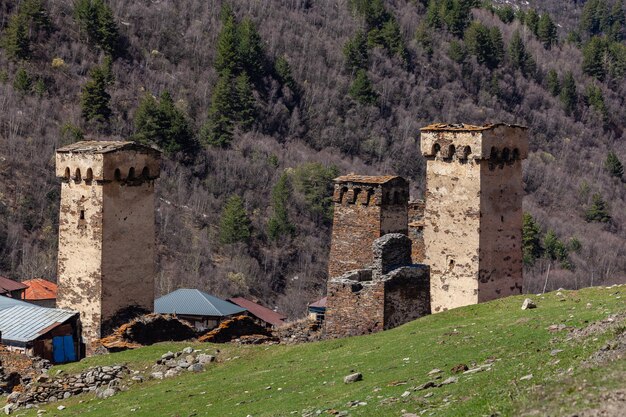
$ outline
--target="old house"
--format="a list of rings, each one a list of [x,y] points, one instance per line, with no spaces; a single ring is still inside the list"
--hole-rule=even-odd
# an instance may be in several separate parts
[[[324,297],[308,305],[308,315],[309,319],[316,321],[320,325],[324,323],[326,309],[327,297]]]
[[[18,282],[5,277],[0,276],[0,295],[17,299],[22,299],[27,286],[23,283]]]
[[[3,344],[10,349],[47,359],[54,363],[62,363],[75,361],[81,358],[83,351],[80,344],[80,324],[78,312],[37,306],[20,300],[0,296],[0,331]]]
[[[57,289],[57,284],[42,278],[35,278],[23,281],[23,283],[28,286],[24,294],[24,299],[30,303],[44,307],[52,308],[56,307]]]
[[[272,328],[277,328],[285,324],[286,315],[263,306],[258,303],[242,297],[237,297],[233,298],[229,298],[228,301],[238,306],[246,309],[248,315],[254,318],[256,322],[269,329]]]
[[[61,192],[59,218],[58,283],[57,306],[80,312],[83,329],[81,333],[89,354],[93,351],[93,343],[133,316],[153,311],[155,268],[155,182],[160,175],[160,152],[147,146],[125,141],[82,141],[58,149],[56,153],[56,174],[61,182]]]
[[[163,314],[175,314],[180,318],[190,322],[199,330],[203,331],[212,329],[216,327],[223,321],[232,317],[246,312],[246,309],[196,289],[178,289],[168,294],[156,299],[154,302],[155,307],[153,312]]]

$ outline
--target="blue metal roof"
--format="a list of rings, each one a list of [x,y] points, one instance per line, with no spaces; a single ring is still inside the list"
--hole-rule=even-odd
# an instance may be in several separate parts
[[[155,312],[162,314],[175,314],[201,316],[227,316],[241,313],[248,310],[231,303],[195,289],[179,289],[170,293],[155,300]]]
[[[43,334],[43,331],[56,324],[62,324],[79,313],[76,312],[53,308],[46,308],[33,305],[24,302],[25,305],[15,305],[11,307],[0,310],[0,328],[3,342],[15,342],[23,344],[34,340]]]
[[[0,296],[0,311],[9,308],[16,306],[33,306],[35,305],[21,300],[8,297],[4,296]]]

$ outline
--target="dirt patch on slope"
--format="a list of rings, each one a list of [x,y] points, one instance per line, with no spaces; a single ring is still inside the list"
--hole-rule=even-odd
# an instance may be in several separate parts
[[[606,319],[593,323],[581,329],[575,329],[571,331],[570,336],[577,340],[589,337],[596,334],[603,333],[609,330],[611,330],[623,325],[626,320],[626,313],[621,313],[608,316]]]
[[[571,415],[570,417],[623,417],[626,409],[626,390],[622,389],[601,394],[600,399],[601,404],[598,408],[581,411]]]

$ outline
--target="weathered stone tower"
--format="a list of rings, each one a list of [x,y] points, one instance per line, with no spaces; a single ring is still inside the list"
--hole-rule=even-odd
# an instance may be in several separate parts
[[[155,223],[154,180],[160,176],[160,153],[154,149],[131,142],[111,141],[83,141],[58,149],[56,156],[56,175],[62,180],[59,226],[58,273],[58,307],[79,311],[83,329],[83,341],[89,354],[92,349],[91,343],[101,337],[115,325],[115,316],[142,311],[153,311],[155,262]]]
[[[351,174],[335,178],[335,182],[333,199],[334,203],[334,214],[329,262],[329,278],[338,277],[349,271],[366,267],[372,264],[372,244],[378,238],[388,233],[398,233],[407,234],[407,205],[409,194],[408,182],[400,176],[363,176]]]
[[[431,267],[431,291],[432,313],[520,293],[522,288],[522,160],[528,155],[528,142],[526,128],[502,124],[481,126],[436,124],[421,129],[421,151],[427,160],[427,187],[424,220],[425,263]]]

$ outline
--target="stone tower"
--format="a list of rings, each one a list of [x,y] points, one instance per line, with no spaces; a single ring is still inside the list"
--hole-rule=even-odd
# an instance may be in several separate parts
[[[364,176],[351,174],[336,178],[333,197],[334,207],[334,213],[328,275],[329,279],[340,276],[349,271],[365,268],[372,264],[372,244],[378,238],[388,233],[398,233],[407,234],[407,206],[409,194],[408,182],[400,176]]]
[[[431,267],[431,300],[433,313],[453,308],[522,293],[522,161],[528,155],[528,142],[526,128],[502,124],[481,126],[435,124],[421,129],[421,151],[427,160],[426,201],[424,220],[425,263]]]
[[[62,181],[59,221],[58,278],[57,307],[79,311],[83,329],[82,335],[88,354],[92,352],[91,343],[106,334],[116,324],[116,316],[124,317],[137,312],[153,312],[155,263],[155,209],[154,184],[160,173],[160,153],[154,149],[131,142],[113,141],[83,141],[58,149],[56,155],[56,174]]]

